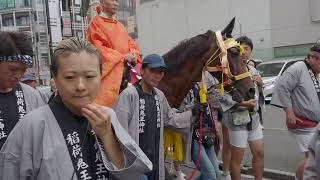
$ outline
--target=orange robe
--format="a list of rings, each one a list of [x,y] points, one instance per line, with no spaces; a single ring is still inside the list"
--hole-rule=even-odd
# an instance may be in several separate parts
[[[137,64],[135,68],[140,73],[141,59],[139,55],[139,51],[138,47],[132,38],[128,34],[125,28],[119,21],[100,16],[96,16],[91,22],[88,28],[87,33],[87,38],[99,51],[102,58],[103,68],[101,80],[101,85],[99,93],[95,101],[98,104],[110,107],[113,105],[119,93],[120,86],[123,74],[124,63],[124,55],[128,53],[133,53],[137,58]],[[131,72],[131,83],[135,80],[133,75]]]

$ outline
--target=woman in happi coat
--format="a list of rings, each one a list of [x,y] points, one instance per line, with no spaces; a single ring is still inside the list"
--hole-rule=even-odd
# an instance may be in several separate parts
[[[85,41],[75,38],[71,38],[60,43],[53,54],[51,69],[58,91],[58,95],[47,105],[37,109],[26,115],[16,126],[9,136],[0,153],[0,179],[7,180],[29,179],[36,180],[51,180],[63,179],[67,180],[110,179],[136,179],[147,171],[152,170],[152,164],[146,156],[119,123],[113,110],[92,103],[97,96],[100,84],[101,68],[101,60],[97,50]]]

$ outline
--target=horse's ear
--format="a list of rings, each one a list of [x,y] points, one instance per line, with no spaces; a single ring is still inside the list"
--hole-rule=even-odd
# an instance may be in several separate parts
[[[235,16],[230,22],[221,33],[222,33],[223,36],[228,38],[232,38],[232,32],[234,28],[235,22]]]

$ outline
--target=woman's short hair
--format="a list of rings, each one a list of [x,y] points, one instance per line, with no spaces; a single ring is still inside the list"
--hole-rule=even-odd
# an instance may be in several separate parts
[[[51,60],[51,64],[50,68],[52,76],[56,76],[57,74],[59,63],[59,59],[62,57],[67,57],[74,53],[77,53],[86,52],[89,54],[95,55],[99,61],[99,69],[101,74],[102,72],[102,62],[101,57],[97,49],[91,45],[87,40],[81,39],[77,37],[73,37],[68,39],[61,41],[54,51]]]

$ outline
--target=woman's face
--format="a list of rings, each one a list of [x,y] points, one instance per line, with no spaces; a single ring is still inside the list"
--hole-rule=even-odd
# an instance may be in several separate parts
[[[99,61],[97,56],[88,53],[84,51],[80,53],[74,53],[66,57],[60,57],[58,60],[58,69],[54,79],[56,85],[59,90],[59,94],[64,104],[74,113],[81,116],[81,108],[85,107],[88,104],[93,102],[97,95],[100,87],[100,80]]]

